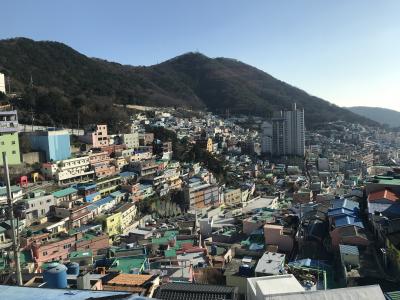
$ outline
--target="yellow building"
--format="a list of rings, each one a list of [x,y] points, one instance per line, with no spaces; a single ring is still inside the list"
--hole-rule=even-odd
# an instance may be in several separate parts
[[[232,206],[232,205],[236,205],[241,203],[242,194],[240,188],[236,189],[229,189],[225,191],[224,195],[224,199],[225,205]]]
[[[129,203],[125,203],[115,210],[115,213],[121,213],[121,232],[123,233],[128,230],[134,221],[135,218],[137,213],[137,208],[135,204],[133,203],[127,202]]]
[[[109,237],[114,237],[112,236],[118,235],[122,233],[122,213],[120,212],[116,212],[107,216],[106,215],[105,224],[105,228],[104,230],[106,234],[108,234]]]
[[[196,144],[197,144],[202,148],[211,153],[213,152],[213,140],[210,138],[203,138],[198,140],[197,139]]]

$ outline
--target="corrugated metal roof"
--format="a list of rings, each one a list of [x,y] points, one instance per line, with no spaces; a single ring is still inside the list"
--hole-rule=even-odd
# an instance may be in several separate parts
[[[343,254],[359,255],[359,251],[357,246],[350,245],[346,245],[340,244],[339,247],[340,253]]]

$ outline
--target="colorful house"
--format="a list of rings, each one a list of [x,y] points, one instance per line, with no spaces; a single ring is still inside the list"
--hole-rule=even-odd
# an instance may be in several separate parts
[[[29,138],[31,145],[32,149],[37,151],[41,151],[45,153],[46,161],[55,161],[68,159],[71,155],[70,138],[70,133],[66,130],[58,130],[54,128],[50,128],[46,131],[37,131],[29,134]]]
[[[385,216],[400,216],[400,197],[395,193],[391,189],[386,188],[379,191],[371,192],[368,196],[368,210],[369,214],[373,214],[378,212]]]
[[[21,163],[19,144],[18,131],[18,125],[17,110],[10,110],[11,107],[8,105],[0,108],[0,144],[1,152],[6,152],[8,163],[10,165],[16,165]],[[3,160],[1,156],[0,161],[0,166],[3,165]]]
[[[104,224],[104,230],[106,234],[108,234],[109,237],[113,237],[122,233],[122,214],[121,212],[117,212],[106,216]]]

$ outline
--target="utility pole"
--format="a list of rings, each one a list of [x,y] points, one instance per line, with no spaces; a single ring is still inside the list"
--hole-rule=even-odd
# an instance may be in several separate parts
[[[17,242],[17,239],[15,226],[13,212],[13,205],[11,189],[10,182],[8,165],[6,152],[2,153],[3,158],[3,162],[4,174],[6,185],[7,194],[7,198],[9,213],[9,219],[11,227],[12,235],[12,239],[14,258],[15,268],[17,283],[20,287],[23,284],[22,279],[20,264],[19,250],[19,246]]]
[[[11,80],[10,76],[7,77],[8,89],[8,93],[11,94],[11,85],[10,84]]]

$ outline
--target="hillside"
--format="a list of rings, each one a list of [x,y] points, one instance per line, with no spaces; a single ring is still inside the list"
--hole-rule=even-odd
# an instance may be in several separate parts
[[[260,70],[236,60],[224,58],[210,58],[198,53],[188,53],[149,67],[137,66],[128,66],[88,57],[61,43],[44,41],[35,41],[23,38],[0,40],[0,71],[11,77],[12,91],[22,94],[22,99],[16,104],[21,111],[20,116],[21,120],[30,120],[31,110],[34,111],[36,123],[76,126],[79,111],[80,125],[102,121],[117,126],[118,122],[127,118],[127,113],[113,107],[112,103],[160,106],[181,106],[199,109],[206,109],[219,113],[225,113],[228,108],[231,113],[255,114],[262,116],[270,116],[272,111],[290,107],[295,101],[306,110],[306,123],[308,127],[327,121],[342,120],[372,125],[376,123],[307,93],[275,78]],[[33,85],[30,84],[32,77]]]
[[[377,107],[373,107],[357,106],[355,107],[348,107],[347,109],[361,116],[368,118],[377,122],[381,124],[385,124],[391,127],[400,127],[400,112],[394,110],[383,108]]]

